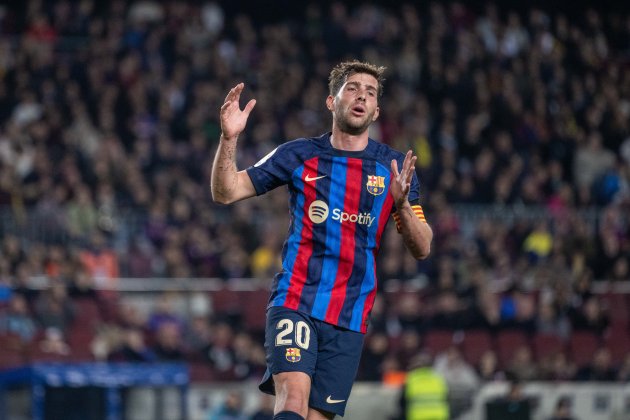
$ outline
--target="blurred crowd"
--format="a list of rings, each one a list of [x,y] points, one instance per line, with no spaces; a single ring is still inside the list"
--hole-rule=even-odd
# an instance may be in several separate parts
[[[552,333],[568,340],[575,328],[601,333],[614,324],[627,333],[627,311],[620,316],[590,289],[597,280],[630,280],[630,15],[592,8],[574,16],[535,8],[517,12],[488,3],[469,8],[463,2],[349,6],[341,1],[307,3],[298,13],[278,19],[256,19],[254,12],[230,10],[215,2],[58,0],[0,7],[0,264],[1,328],[15,332],[24,340],[41,339],[61,353],[73,350],[63,337],[76,320],[75,299],[94,299],[107,327],[99,331],[94,350],[102,358],[120,360],[160,360],[199,357],[229,377],[256,376],[265,365],[261,339],[246,326],[207,316],[171,319],[155,307],[152,319],[128,321],[114,291],[119,277],[220,278],[257,278],[267,281],[278,270],[280,250],[288,224],[286,194],[283,190],[225,208],[211,203],[208,179],[219,134],[218,111],[229,88],[245,81],[244,101],[254,96],[258,103],[239,142],[238,166],[245,169],[287,139],[321,135],[332,124],[325,103],[329,70],[340,60],[358,58],[388,67],[379,120],[371,128],[371,136],[400,150],[415,150],[424,210],[435,234],[431,258],[419,264],[405,250],[394,228],[387,228],[380,257],[379,278],[383,289],[398,283],[422,285],[424,292],[381,313],[377,307],[367,350],[383,359],[362,367],[361,379],[381,378],[388,369],[404,369],[403,356],[391,359],[393,339],[410,354],[419,349],[427,332],[436,329],[523,329],[527,334]],[[33,279],[44,279],[49,286],[40,293],[33,290]],[[476,378],[494,377],[495,373],[477,372]],[[578,366],[565,377],[578,378]]]

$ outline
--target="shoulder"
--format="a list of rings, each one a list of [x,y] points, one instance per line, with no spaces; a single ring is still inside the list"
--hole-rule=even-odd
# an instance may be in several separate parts
[[[288,141],[282,145],[289,150],[302,151],[300,152],[319,151],[327,148],[329,138],[329,134],[325,134],[318,137],[300,138]]]
[[[299,166],[305,161],[314,156],[319,155],[324,151],[326,143],[326,135],[320,137],[304,138],[300,138],[288,141],[280,145],[270,152],[251,167],[248,169],[254,171],[258,168],[264,168],[268,170],[272,168],[280,169],[284,171],[290,171]]]
[[[386,144],[377,141],[369,138],[370,145],[374,155],[379,162],[384,164],[389,167],[391,160],[395,159],[400,162],[404,161],[405,154],[393,148]]]
[[[287,162],[302,158],[310,153],[313,153],[313,149],[311,139],[305,138],[300,138],[298,139],[290,140],[280,145],[275,148],[253,165],[253,169],[259,167],[268,162],[270,163],[280,161]]]
[[[303,156],[319,152],[324,149],[325,143],[324,135],[320,137],[300,138],[290,140],[282,144],[275,149],[271,153],[295,155]]]

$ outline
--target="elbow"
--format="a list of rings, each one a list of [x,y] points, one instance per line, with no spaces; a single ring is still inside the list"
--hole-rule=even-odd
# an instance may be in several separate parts
[[[430,254],[433,235],[431,228],[426,225],[427,230],[424,233],[421,240],[417,244],[415,248],[414,257],[418,260],[423,260],[428,258]]]
[[[226,197],[215,195],[212,196],[214,202],[218,204],[227,205],[231,204],[236,200],[232,200]]]
[[[426,244],[428,245],[419,248],[413,255],[416,260],[424,260],[428,258],[430,254],[430,250],[431,250],[430,244]]]
[[[226,205],[232,204],[235,200],[232,199],[224,194],[219,193],[219,192],[215,190],[217,189],[211,188],[211,196],[214,203]]]

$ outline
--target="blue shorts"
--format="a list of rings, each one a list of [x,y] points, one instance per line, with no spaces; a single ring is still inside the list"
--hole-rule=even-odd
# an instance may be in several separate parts
[[[309,400],[309,407],[344,416],[345,409],[357,371],[361,355],[364,338],[362,333],[335,326],[313,318],[306,314],[282,307],[271,307],[267,312],[265,339],[267,370],[259,387],[261,391],[270,394],[275,394],[272,375],[284,372],[304,372],[311,377],[311,390]]]

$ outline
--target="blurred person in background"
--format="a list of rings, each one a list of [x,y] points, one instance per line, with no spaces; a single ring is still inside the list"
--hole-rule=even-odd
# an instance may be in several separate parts
[[[6,333],[18,335],[23,344],[31,342],[37,331],[37,326],[32,315],[31,316],[25,297],[19,294],[13,294],[10,299],[6,310],[0,312],[0,333]]]
[[[268,394],[262,394],[259,405],[259,408],[254,412],[250,418],[250,420],[273,420],[274,410],[274,406],[275,402],[273,396]]]
[[[223,403],[210,413],[208,420],[248,420],[249,417],[244,413],[244,403],[242,394],[236,390],[228,392]]]
[[[162,361],[183,361],[185,358],[185,350],[182,343],[181,331],[179,325],[173,322],[165,322],[160,324],[155,333],[155,342],[151,349],[151,350],[155,355],[157,360]]]
[[[448,384],[443,377],[432,366],[432,360],[431,356],[428,352],[422,351],[411,360],[405,381],[400,393],[399,402],[399,414],[396,420],[446,420],[450,418],[450,413],[448,400],[449,392]]]
[[[109,360],[117,361],[136,362],[153,362],[157,360],[156,355],[148,345],[146,344],[143,332],[139,329],[129,328],[121,332],[121,337],[122,342],[119,347],[111,353],[108,357]]]
[[[578,420],[578,417],[573,416],[572,411],[572,401],[567,397],[560,397],[557,401],[552,414],[547,420]]]
[[[507,377],[504,371],[500,369],[499,365],[498,356],[494,350],[489,349],[482,354],[476,367],[476,370],[480,380],[485,382],[490,381],[504,380]]]
[[[54,281],[38,298],[35,304],[35,314],[38,321],[41,326],[46,329],[51,328],[58,330],[61,334],[65,334],[75,319],[76,311],[74,303],[68,296],[66,287],[61,281]]]
[[[442,377],[446,382],[449,396],[448,398],[450,409],[450,413],[454,418],[471,406],[472,400],[481,382],[474,368],[464,359],[460,349],[453,345],[435,357],[433,368],[436,374]]]
[[[383,377],[383,364],[388,355],[389,347],[389,341],[387,335],[381,332],[375,332],[366,338],[366,343],[363,349],[360,365],[360,374],[357,379],[362,381],[375,382],[380,382]]]
[[[228,204],[267,192],[281,185],[288,184],[293,222],[283,252],[283,268],[274,281],[267,316],[266,339],[269,368],[261,384],[261,391],[277,394],[275,420],[326,419],[343,414],[358,368],[363,340],[376,290],[374,259],[383,230],[392,213],[405,243],[415,258],[423,259],[428,256],[433,235],[419,203],[419,184],[415,172],[415,158],[411,150],[403,154],[369,138],[368,128],[378,117],[380,112],[378,99],[381,94],[384,68],[367,63],[354,61],[340,63],[331,71],[326,106],[333,116],[332,132],[310,139],[303,138],[283,144],[247,170],[236,171],[236,143],[256,102],[252,98],[241,111],[239,100],[245,84],[239,83],[228,93],[220,113],[222,131],[211,175],[212,196],[215,201]]]
[[[575,376],[574,380],[579,381],[610,382],[615,382],[617,379],[617,370],[614,365],[610,351],[604,347],[600,347],[594,353],[590,362],[585,366],[579,368]]]

